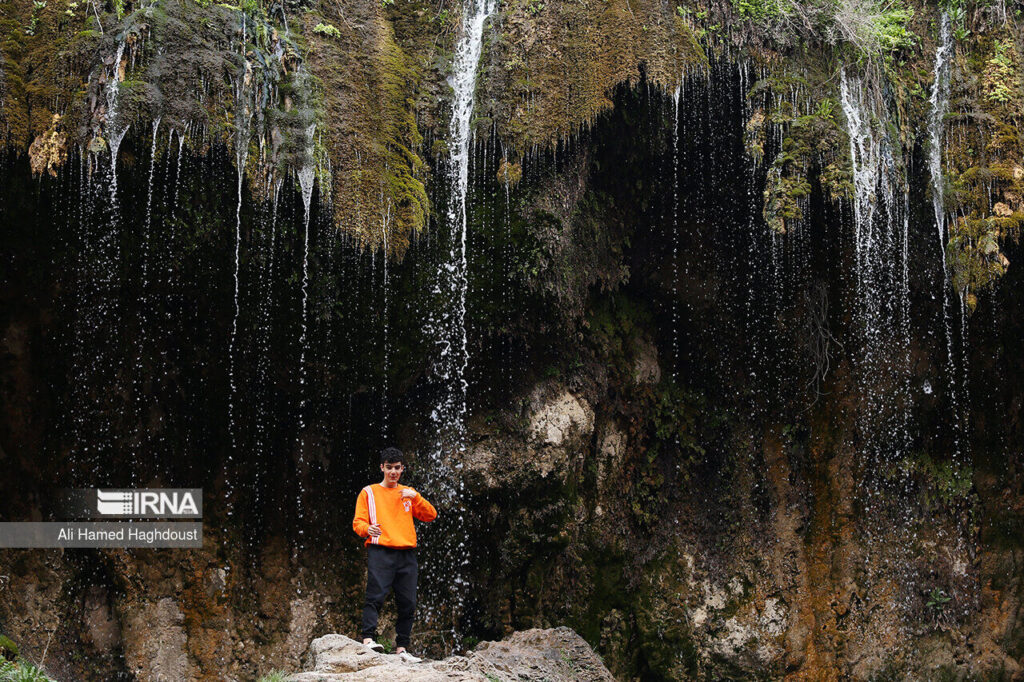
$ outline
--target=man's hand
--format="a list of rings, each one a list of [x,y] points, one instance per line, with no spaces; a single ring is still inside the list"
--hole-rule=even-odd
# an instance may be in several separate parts
[[[401,492],[401,496],[403,499],[408,498],[415,498],[418,494],[416,491],[410,488],[404,488]]]
[[[368,528],[368,533],[370,537],[379,537],[382,531],[379,524],[371,524]]]

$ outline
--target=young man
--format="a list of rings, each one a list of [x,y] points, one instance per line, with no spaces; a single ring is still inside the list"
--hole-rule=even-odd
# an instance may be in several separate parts
[[[398,615],[396,626],[396,652],[406,661],[415,663],[422,660],[407,653],[416,603],[417,574],[416,537],[413,518],[430,523],[437,515],[435,508],[412,488],[397,483],[404,469],[404,454],[396,448],[388,447],[381,452],[380,467],[384,477],[381,483],[367,486],[359,493],[352,526],[357,535],[366,539],[368,562],[366,596],[362,619],[362,632],[363,644],[376,651],[383,652],[384,647],[375,641],[379,610],[390,589],[394,589]]]

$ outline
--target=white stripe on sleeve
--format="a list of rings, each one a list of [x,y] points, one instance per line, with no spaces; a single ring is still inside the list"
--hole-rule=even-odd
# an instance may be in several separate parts
[[[372,486],[367,486],[363,489],[367,492],[367,500],[369,513],[369,517],[371,525],[377,525],[377,516],[374,496],[372,490]],[[371,544],[379,544],[379,536],[375,537],[371,536]]]

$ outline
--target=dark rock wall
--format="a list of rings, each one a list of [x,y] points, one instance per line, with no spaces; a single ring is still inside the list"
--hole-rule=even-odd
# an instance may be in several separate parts
[[[954,291],[949,351],[922,131],[925,98],[899,78],[885,96],[900,145],[908,192],[907,346],[879,347],[864,331],[845,124],[838,112],[832,49],[774,62],[758,42],[746,60],[705,55],[687,13],[611,5],[598,22],[561,5],[549,15],[516,3],[504,9],[505,37],[538,27],[584,26],[564,52],[584,62],[592,52],[579,35],[641,36],[644,54],[563,80],[550,73],[560,54],[545,54],[532,81],[541,44],[488,44],[469,194],[469,418],[463,463],[469,586],[456,610],[444,582],[454,559],[430,528],[424,529],[421,642],[432,653],[452,648],[451,629],[468,640],[499,637],[515,629],[568,624],[583,635],[622,679],[879,679],[1020,676],[1022,535],[1019,271],[974,284],[964,332]],[[446,205],[442,74],[455,18],[371,4],[314,9],[305,23],[332,22],[341,37],[303,29],[272,37],[281,16],[267,8],[261,45],[278,56],[265,83],[272,111],[255,124],[239,205],[234,76],[221,76],[182,147],[180,123],[141,94],[124,102],[133,124],[121,148],[115,196],[105,151],[83,147],[105,133],[100,75],[123,67],[82,59],[94,77],[78,105],[101,126],[66,146],[64,159],[36,180],[23,151],[4,158],[0,458],[2,519],[47,518],[53,486],[189,485],[205,488],[207,543],[202,551],[3,551],[0,555],[0,630],[68,679],[250,677],[274,668],[295,668],[313,636],[357,629],[363,552],[349,529],[354,495],[375,473],[375,449],[392,440],[413,454],[409,483],[427,485],[430,412],[441,390],[423,320],[448,304],[431,286],[453,238],[436,207]],[[305,211],[292,171],[307,159],[298,134],[317,121],[314,158],[333,160],[333,182],[319,184],[311,204],[306,365],[300,368]],[[975,219],[1016,190],[1010,133],[957,187],[956,200],[988,202]],[[152,31],[181,12],[206,13],[232,56],[201,67],[234,73],[242,18],[231,8],[186,5],[135,26],[139,63],[154,65]],[[3,102],[14,150],[52,126],[35,93]],[[388,206],[404,231],[385,249],[365,249]],[[1008,224],[983,227],[1002,230],[996,251],[979,251],[984,268],[1019,255]],[[40,38],[18,34],[29,55],[3,47],[5,59],[39,65]],[[512,123],[520,99],[559,114]],[[988,72],[973,47],[961,53],[961,74]],[[311,40],[306,66],[320,82],[299,81],[300,34]],[[1014,129],[1014,99],[983,122]],[[368,227],[338,230],[338,208],[356,212]],[[881,367],[907,367],[905,376],[864,371],[866,354]],[[885,447],[893,414],[906,411],[906,427]],[[237,318],[234,273],[236,216],[240,226]],[[344,90],[356,66],[372,85]],[[927,71],[928,43],[907,59]],[[961,113],[981,95],[963,84]],[[383,110],[363,101],[381,91]],[[986,201],[972,194],[987,177]]]

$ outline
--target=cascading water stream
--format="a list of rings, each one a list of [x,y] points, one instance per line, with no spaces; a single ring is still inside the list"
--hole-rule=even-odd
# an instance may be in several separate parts
[[[315,168],[310,162],[297,173],[304,209],[304,235],[302,279],[302,306],[301,331],[299,343],[300,349],[300,400],[299,423],[300,438],[305,425],[305,417],[304,413],[307,400],[305,391],[306,377],[305,361],[308,343],[308,328],[309,232],[311,202],[315,178]],[[307,130],[307,137],[311,142],[315,125]]]
[[[452,308],[446,316],[447,328],[442,329],[442,378],[446,384],[446,399],[440,408],[439,420],[442,430],[448,433],[454,445],[462,447],[467,389],[465,370],[468,363],[466,326],[467,260],[467,217],[466,208],[470,160],[471,124],[478,67],[482,49],[484,24],[495,8],[496,0],[471,0],[465,11],[462,35],[454,58],[452,84],[454,93],[452,118],[450,124],[452,154],[449,180],[452,194],[447,213],[448,224],[452,233],[448,262],[442,266],[448,290],[441,293],[452,298]]]
[[[389,322],[389,305],[390,301],[389,290],[390,283],[389,278],[388,253],[389,233],[391,218],[391,207],[389,203],[382,217],[381,224],[383,276],[383,310],[382,314],[383,352],[384,364],[382,374],[381,407],[381,433],[383,438],[388,438],[389,404],[388,394],[389,390],[388,380],[390,353]]]
[[[116,374],[113,370],[119,360],[118,335],[120,312],[118,297],[120,282],[121,256],[117,166],[119,147],[129,126],[119,127],[118,110],[122,62],[126,44],[123,40],[118,46],[105,81],[106,114],[104,128],[110,153],[110,163],[107,173],[107,201],[103,200],[93,170],[99,159],[82,155],[82,210],[76,228],[81,231],[82,245],[77,270],[76,320],[72,352],[76,373],[70,408],[76,430],[76,444],[86,461],[78,461],[91,476],[89,485],[96,485],[107,473],[103,467],[104,455],[115,448],[113,433],[113,414],[105,397],[115,392]],[[103,208],[107,212],[97,222],[92,219]]]
[[[296,551],[302,548],[304,531],[303,524],[304,517],[303,486],[305,463],[305,453],[307,392],[306,385],[307,376],[306,365],[306,357],[308,350],[308,298],[311,201],[315,182],[315,167],[313,159],[313,138],[315,131],[315,124],[311,124],[306,130],[307,144],[307,162],[297,174],[304,208],[304,239],[302,273],[302,303],[301,332],[299,341],[300,351],[299,369],[300,373],[300,399],[298,413],[298,432],[297,463],[299,490],[297,498],[297,511],[299,540],[296,547]]]
[[[179,141],[176,165],[175,180],[173,195],[171,204],[172,208],[177,206],[177,199],[181,182],[181,170],[183,151],[185,143],[185,131],[178,131],[178,143]]]
[[[451,192],[447,212],[449,235],[447,261],[439,264],[433,289],[434,306],[426,326],[427,337],[434,339],[439,352],[434,369],[440,384],[441,396],[430,416],[435,439],[430,458],[429,471],[424,472],[432,493],[443,508],[449,509],[445,529],[434,534],[439,541],[435,551],[450,578],[445,589],[439,588],[424,610],[432,612],[444,602],[455,613],[461,611],[465,574],[469,561],[465,540],[460,479],[451,472],[461,466],[452,456],[464,452],[468,385],[465,375],[468,359],[466,311],[468,257],[467,250],[467,200],[474,98],[485,23],[496,7],[496,0],[467,0],[463,15],[462,30],[455,53],[451,83],[454,95],[450,131],[450,157],[447,181]],[[457,637],[454,620],[451,631]]]
[[[673,91],[673,126],[672,131],[673,185],[672,220],[671,226],[672,234],[672,309],[671,313],[672,325],[671,335],[672,341],[672,381],[678,380],[679,353],[679,232],[679,152],[679,108],[682,89],[682,83]],[[681,79],[685,79],[685,74],[681,74]]]
[[[844,70],[841,74],[841,103],[849,134],[855,196],[853,200],[856,248],[856,283],[854,306],[855,335],[859,350],[856,359],[858,393],[863,396],[856,419],[862,439],[862,463],[864,474],[860,490],[866,515],[864,522],[869,536],[898,532],[906,541],[897,548],[897,556],[887,558],[900,570],[909,570],[909,558],[898,553],[913,543],[912,510],[907,500],[912,491],[912,474],[901,463],[910,454],[910,367],[909,238],[909,189],[890,150],[894,147],[886,135],[885,111],[878,94],[855,78],[848,78]],[[884,509],[892,506],[904,523],[895,527]],[[908,607],[904,603],[886,603],[885,608],[893,612]]]
[[[891,420],[891,406],[902,397],[895,393],[897,386],[905,387],[908,371],[904,349],[909,313],[909,297],[906,262],[892,264],[893,253],[903,262],[907,257],[907,220],[898,213],[905,209],[906,201],[897,201],[894,188],[901,184],[888,139],[876,132],[871,122],[870,91],[866,92],[859,81],[853,79],[852,88],[844,70],[841,82],[841,101],[848,128],[855,189],[854,208],[858,321],[864,346],[861,359],[864,380],[876,385],[864,384],[867,408],[865,427],[874,432],[886,432],[887,444],[878,443],[888,458],[900,453],[908,439],[904,419]]]
[[[270,408],[271,396],[271,381],[270,368],[272,363],[271,348],[271,337],[273,325],[273,318],[275,255],[277,240],[277,226],[278,204],[283,181],[279,179],[273,183],[272,202],[267,239],[267,254],[259,307],[261,341],[257,372],[260,390],[263,392],[256,405],[257,415],[254,446],[257,463],[254,468],[253,483],[254,504],[258,507],[262,492],[262,478],[264,471],[264,459],[267,451],[269,434],[268,423],[272,421],[273,414]]]
[[[117,200],[117,178],[116,169],[120,146],[130,126],[126,125],[121,130],[117,129],[118,122],[117,117],[118,109],[120,74],[120,68],[126,43],[122,41],[119,45],[115,55],[111,80],[106,92],[107,100],[107,112],[106,129],[108,137],[108,144],[111,156],[110,177],[110,193],[112,205],[116,214]]]
[[[152,209],[153,199],[153,188],[156,164],[156,151],[160,120],[158,116],[153,123],[153,132],[151,144],[151,160],[148,176],[146,215],[143,224],[140,282],[139,291],[139,324],[138,342],[135,355],[136,363],[133,381],[136,414],[135,425],[137,437],[141,431],[141,426],[144,421],[143,374],[145,370],[144,355],[150,347],[150,328],[149,312],[151,308],[149,289],[149,270],[151,258]]]
[[[881,169],[881,154],[879,141],[875,136],[870,126],[869,119],[859,100],[855,100],[848,83],[845,70],[841,74],[841,104],[847,120],[855,197],[853,202],[855,235],[856,271],[859,287],[863,287],[864,263],[865,254],[871,250],[876,202]],[[855,88],[861,85],[855,82]]]
[[[944,181],[942,169],[942,146],[948,102],[951,76],[951,62],[954,46],[948,13],[943,12],[941,20],[940,42],[936,50],[934,73],[934,81],[930,98],[930,108],[928,120],[928,133],[929,137],[928,160],[939,251],[942,265],[942,279],[940,283],[943,305],[943,321],[947,353],[947,381],[954,424],[953,439],[955,456],[960,454],[962,424],[960,411],[956,365],[954,355],[946,251],[947,237],[944,201]]]
[[[240,310],[240,275],[241,219],[244,174],[249,152],[249,136],[248,125],[251,114],[248,103],[244,77],[237,87],[236,98],[239,108],[236,116],[238,123],[236,138],[237,197],[236,208],[236,223],[234,249],[234,290],[233,294],[234,310],[229,345],[229,387],[228,424],[230,440],[230,448],[225,459],[225,482],[228,516],[233,513],[231,498],[232,484],[231,480],[234,455],[237,448],[237,430],[235,422],[235,403],[237,396],[237,379],[235,375],[235,360]]]
[[[930,110],[928,120],[928,130],[929,138],[928,161],[931,183],[933,204],[944,276],[946,275],[945,242],[944,182],[942,172],[942,140],[944,129],[944,119],[947,111],[950,79],[950,59],[953,49],[952,37],[948,13],[943,12],[941,20],[940,42],[936,50],[933,87],[930,98]]]
[[[143,243],[142,276],[142,294],[145,302],[146,291],[148,284],[150,252],[151,250],[150,239],[152,228],[153,187],[156,164],[156,154],[158,134],[161,118],[157,117],[153,123],[153,134],[151,144],[151,162],[148,177],[146,216],[144,224]]]

